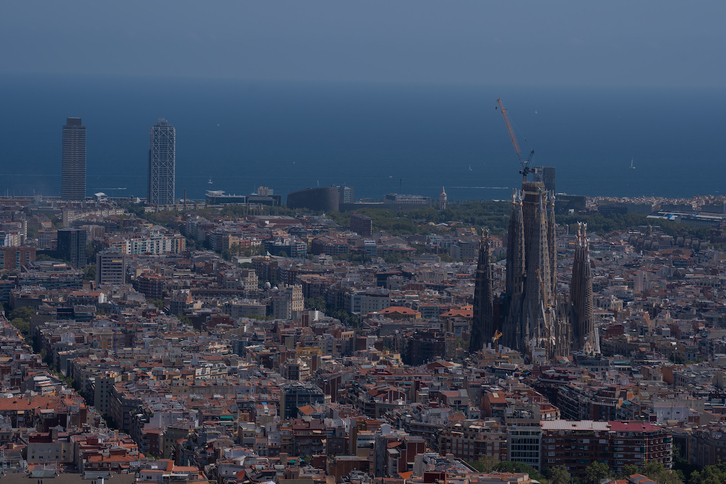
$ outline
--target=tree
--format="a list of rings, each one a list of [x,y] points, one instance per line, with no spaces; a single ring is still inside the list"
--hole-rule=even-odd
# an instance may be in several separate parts
[[[726,472],[724,469],[724,464],[720,464],[717,466],[712,465],[704,467],[702,471],[693,471],[689,480],[689,484],[721,484],[726,482]]]
[[[610,473],[610,469],[607,464],[595,461],[591,464],[585,469],[585,482],[591,484],[599,484],[600,480],[608,477]]]
[[[643,468],[642,473],[651,479],[661,484],[682,484],[682,481],[676,472],[666,469],[660,462],[654,461],[650,461]],[[719,479],[723,478],[724,479],[717,482],[726,482],[726,473],[722,473]]]
[[[319,297],[305,299],[304,306],[308,309],[314,309],[324,311],[326,310],[326,304],[324,298],[321,296],[317,296]]]
[[[480,472],[489,473],[499,464],[499,460],[495,456],[482,455],[477,461],[470,464]]]
[[[238,256],[240,252],[240,248],[239,244],[235,243],[232,243],[230,247],[230,253],[234,256]]]
[[[521,462],[503,461],[496,465],[493,470],[498,472],[517,473],[525,473],[529,474],[530,478],[541,482],[544,477],[534,468],[528,465]]]
[[[623,470],[620,477],[625,478],[626,478],[634,474],[635,474],[639,473],[639,469],[637,465],[633,464],[628,464],[623,467]]]
[[[178,318],[181,323],[192,328],[193,328],[193,325],[191,321],[187,316],[183,315],[179,315]]]
[[[8,317],[12,320],[12,319],[19,318],[29,322],[31,317],[36,312],[30,307],[20,307],[11,311]]]
[[[96,257],[96,252],[94,244],[91,242],[86,245],[86,252],[87,260],[90,261],[95,261]]]
[[[560,466],[552,469],[549,476],[550,484],[569,484],[571,481],[571,476],[564,466]]]
[[[96,264],[92,264],[87,266],[83,269],[84,275],[84,280],[88,280],[91,281],[95,280],[96,276]]]
[[[23,335],[27,335],[30,331],[30,327],[29,322],[24,320],[20,318],[15,318],[10,321],[12,325],[16,327]]]
[[[147,299],[147,303],[153,304],[155,306],[159,309],[162,310],[164,309],[164,301],[161,299]]]

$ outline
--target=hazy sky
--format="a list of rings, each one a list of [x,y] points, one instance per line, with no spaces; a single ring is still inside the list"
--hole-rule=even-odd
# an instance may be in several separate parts
[[[66,0],[62,1],[1,0],[0,9],[0,73],[146,76],[225,77],[248,79],[501,84],[639,86],[695,86],[726,87],[726,2],[669,0],[587,1],[431,1],[427,0],[349,1],[128,1],[107,2]]]

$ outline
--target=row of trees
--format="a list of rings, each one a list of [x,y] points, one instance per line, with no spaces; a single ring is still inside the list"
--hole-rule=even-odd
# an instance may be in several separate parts
[[[557,223],[570,226],[571,233],[577,230],[577,222],[588,223],[588,231],[600,234],[604,234],[616,230],[624,230],[647,225],[656,225],[660,227],[665,234],[676,237],[681,236],[688,238],[697,238],[701,240],[709,240],[710,234],[710,228],[704,227],[696,227],[667,220],[657,219],[659,220],[648,219],[646,215],[633,213],[623,214],[618,214],[615,213],[606,215],[599,214],[585,215],[560,215],[556,216]]]
[[[397,212],[385,209],[361,208],[358,212],[371,218],[375,231],[381,231],[394,235],[441,233],[449,232],[449,228],[434,226],[437,224],[457,222],[474,226],[486,226],[494,233],[504,232],[508,227],[510,204],[506,202],[492,201],[451,202],[444,211],[428,207],[415,210]],[[333,212],[327,215],[344,228],[349,225],[350,213],[343,213]]]
[[[565,467],[547,468],[542,474],[532,467],[520,462],[499,461],[493,456],[484,456],[470,465],[480,472],[488,472],[526,473],[534,480],[551,484],[598,484],[604,479],[623,479],[635,474],[642,474],[655,481],[659,484],[683,484],[686,480],[682,471],[666,469],[660,462],[649,462],[641,468],[635,465],[626,465],[620,473],[613,472],[606,463],[594,462],[585,469],[585,478],[581,479],[572,476]],[[726,463],[718,466],[709,466],[701,472],[693,472],[688,480],[688,484],[726,484]]]
[[[373,221],[374,230],[386,232],[395,235],[432,233],[442,229],[432,228],[429,223],[435,224],[457,222],[478,227],[487,227],[495,234],[507,231],[511,206],[508,201],[451,201],[445,210],[439,210],[429,207],[408,211],[396,211],[382,209],[362,208],[358,212],[371,217]],[[578,222],[588,223],[588,229],[593,232],[602,234],[616,230],[622,230],[654,223],[646,215],[633,213],[623,214],[614,213],[606,215],[599,214],[585,215],[557,215],[557,223],[574,226]],[[140,217],[161,225],[174,228],[178,228],[179,218],[186,212],[168,211],[145,213],[141,205],[127,204],[125,208]],[[709,228],[696,227],[665,220],[658,220],[657,223],[667,235],[691,237],[707,240],[709,236]],[[248,209],[242,205],[228,205],[220,209],[200,209],[195,212],[204,216],[216,213],[222,216],[241,217],[248,214]],[[315,214],[306,210],[294,210],[284,207],[264,207],[265,214],[295,216],[301,214]],[[345,228],[349,225],[349,213],[332,212],[327,215]]]

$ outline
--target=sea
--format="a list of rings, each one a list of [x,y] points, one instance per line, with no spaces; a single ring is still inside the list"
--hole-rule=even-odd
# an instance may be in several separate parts
[[[723,194],[726,165],[726,89],[644,88],[397,84],[255,81],[216,79],[2,75],[0,79],[0,195],[59,195],[61,190],[61,128],[67,117],[80,116],[87,129],[87,195],[102,192],[112,197],[146,197],[150,127],[163,117],[176,128],[176,196],[202,200],[207,190],[222,190],[229,194],[250,194],[262,185],[283,196],[300,189],[336,185],[354,186],[356,199],[379,199],[389,192],[438,197],[443,187],[451,200],[508,199],[521,182],[520,167],[496,101],[499,97],[506,108],[525,157],[534,149],[533,166],[555,166],[557,192],[580,195],[629,197],[652,196],[675,198]]]

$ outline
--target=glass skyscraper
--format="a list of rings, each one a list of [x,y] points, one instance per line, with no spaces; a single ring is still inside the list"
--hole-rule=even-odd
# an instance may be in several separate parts
[[[62,133],[62,200],[84,200],[86,196],[86,127],[82,125],[82,121],[80,117],[68,117],[66,125],[63,126]]]
[[[154,205],[173,205],[175,201],[175,128],[169,125],[165,119],[160,118],[155,126],[151,127],[150,132],[148,203]]]

